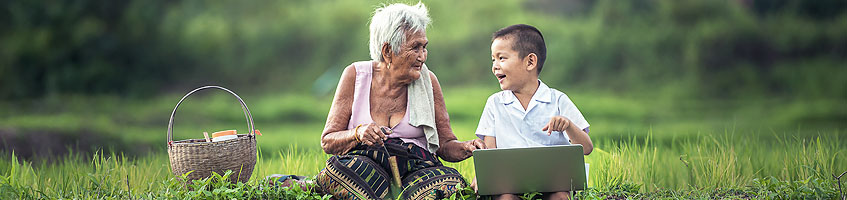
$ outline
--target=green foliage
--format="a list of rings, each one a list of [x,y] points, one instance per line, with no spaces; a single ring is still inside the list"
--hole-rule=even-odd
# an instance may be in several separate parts
[[[530,193],[526,193],[520,196],[521,199],[525,200],[529,200],[540,199],[542,195],[540,192],[532,192]]]
[[[13,156],[10,163],[3,163],[2,167],[12,167],[0,176],[0,196],[4,199],[61,199],[65,198],[78,199],[243,199],[316,199],[323,200],[330,199],[330,195],[317,194],[313,190],[315,185],[307,182],[304,190],[297,182],[287,187],[275,186],[276,180],[263,180],[246,183],[239,182],[235,183],[229,182],[229,177],[233,174],[231,170],[223,174],[214,173],[208,178],[186,182],[187,173],[178,177],[151,174],[153,178],[149,185],[137,185],[139,176],[130,181],[128,174],[124,177],[114,177],[118,175],[125,174],[128,168],[134,168],[136,163],[124,159],[118,160],[114,156],[102,157],[97,154],[90,164],[79,163],[55,166],[64,172],[57,177],[48,177],[55,174],[45,174],[25,173],[35,171],[27,162],[21,163]],[[31,180],[35,179],[43,182],[19,182],[19,178]],[[76,169],[85,175],[64,170],[72,168]],[[69,157],[67,161],[74,162],[77,158]],[[23,173],[17,170],[22,167],[27,171]],[[50,182],[56,179],[63,179],[57,183]],[[84,173],[91,169],[93,173]]]
[[[322,168],[328,156],[319,149],[319,141],[331,97],[342,68],[354,61],[367,60],[367,22],[377,3],[366,1],[178,1],[144,0],[122,1],[83,0],[73,1],[0,1],[0,99],[11,100],[0,102],[0,132],[6,152],[12,147],[65,149],[69,143],[52,144],[39,137],[66,138],[82,146],[57,159],[31,153],[24,156],[35,161],[19,160],[20,150],[0,162],[0,199],[76,198],[81,199],[217,199],[240,198],[326,199],[294,186],[290,190],[271,186],[260,177],[275,173],[314,175]],[[771,1],[543,1],[497,0],[484,3],[438,1],[426,2],[434,22],[426,34],[430,40],[428,64],[442,82],[453,129],[460,140],[471,140],[486,97],[499,90],[490,77],[490,33],[517,22],[535,25],[544,33],[550,55],[541,77],[548,84],[569,94],[592,124],[591,135],[597,149],[585,159],[591,166],[589,189],[575,193],[578,198],[685,199],[833,199],[841,196],[829,175],[845,171],[844,123],[847,118],[847,68],[843,67],[847,45],[847,2],[836,0],[798,1],[775,0]],[[259,161],[250,182],[233,184],[223,181],[229,173],[185,184],[170,174],[164,149],[166,117],[183,92],[202,84],[219,84],[239,92],[253,111],[256,126],[266,135],[259,137]],[[202,131],[237,129],[242,133],[245,123],[238,104],[227,95],[193,97],[178,111],[174,139],[200,138]],[[446,163],[468,177],[474,177],[472,158],[458,163]],[[469,187],[449,199],[478,199]],[[29,137],[33,143],[16,143],[16,139]],[[117,147],[112,151],[96,151],[110,145]],[[537,198],[539,193],[529,193],[523,199]]]
[[[781,181],[773,177],[765,177],[767,178],[754,179],[751,184],[745,187],[738,187],[716,188],[712,190],[688,189],[677,190],[661,189],[651,192],[644,193],[640,192],[637,185],[628,184],[597,187],[590,188],[586,190],[577,192],[574,196],[580,199],[688,199],[837,199],[841,197],[841,194],[834,190],[833,185],[834,181],[830,179],[808,178],[802,181]]]
[[[5,1],[0,3],[0,7],[6,8],[0,21],[4,29],[0,35],[3,50],[0,56],[0,98],[38,97],[48,95],[68,93],[109,93],[130,89],[138,93],[150,93],[153,85],[145,83],[161,78],[165,80],[173,80],[174,73],[183,73],[171,64],[180,62],[181,58],[173,50],[161,44],[167,43],[166,37],[155,33],[161,17],[156,10],[161,9],[165,1],[145,3],[147,1],[119,2],[82,0],[70,2],[64,1]]]
[[[321,195],[313,192],[314,184],[307,185],[305,191],[300,187],[299,183],[294,183],[287,187],[281,187],[273,185],[277,180],[265,180],[254,185],[242,183],[243,182],[231,183],[228,178],[234,173],[228,170],[225,174],[221,175],[213,172],[212,176],[208,178],[193,181],[186,183],[180,180],[185,180],[187,174],[183,175],[178,178],[170,178],[162,184],[167,186],[164,193],[158,194],[153,194],[155,198],[174,199],[313,199],[324,200],[329,199],[332,195]]]
[[[492,85],[489,58],[490,34],[499,28],[518,23],[534,24],[544,33],[550,55],[541,78],[556,88],[610,91],[639,94],[645,91],[678,97],[723,98],[742,97],[847,98],[843,63],[847,42],[846,5],[841,1],[648,1],[542,1],[498,0],[482,4],[477,2],[426,2],[434,22],[427,33],[430,40],[428,64],[444,85]],[[142,0],[117,2],[97,0],[61,2],[38,0],[34,1],[4,1],[0,7],[7,8],[0,16],[0,48],[0,99],[56,98],[68,94],[115,94],[133,97],[148,97],[161,92],[173,92],[203,84],[219,84],[241,91],[257,93],[271,91],[309,91],[320,96],[331,94],[343,68],[354,61],[367,60],[367,23],[377,3],[366,1],[259,1],[243,2],[186,0],[180,1]]]
[[[841,196],[835,189],[833,180],[822,180],[818,178],[814,178],[810,177],[804,180],[792,181],[783,181],[779,180],[774,177],[767,177],[769,178],[755,179],[753,182],[752,186],[745,190],[749,193],[753,194],[757,197],[765,199],[836,199]]]
[[[461,188],[456,192],[452,194],[452,195],[444,199],[455,200],[461,199],[470,200],[474,200],[479,199],[479,196],[473,188],[468,185],[464,187],[458,187],[458,186],[462,186],[461,185],[457,185],[457,189],[458,188]]]
[[[840,197],[838,182],[830,176],[845,171],[845,160],[841,158],[847,151],[838,135],[823,135],[813,140],[775,136],[779,142],[772,144],[765,142],[754,142],[751,135],[734,135],[720,136],[702,135],[696,140],[682,141],[670,146],[655,144],[652,140],[611,142],[604,140],[596,141],[595,152],[585,158],[590,165],[588,189],[574,193],[577,198],[594,199],[616,198],[646,199],[667,198],[700,199],[720,198],[737,199],[751,198],[760,199],[831,199]],[[57,162],[36,164],[19,160],[13,154],[7,159],[0,160],[0,199],[93,198],[194,199],[325,199],[329,197],[312,192],[313,185],[307,185],[305,191],[296,185],[286,188],[273,186],[274,181],[261,178],[274,173],[285,173],[311,176],[317,174],[328,156],[316,148],[305,151],[290,147],[277,152],[279,157],[266,157],[261,154],[251,180],[246,183],[232,183],[227,181],[232,172],[213,174],[210,178],[185,182],[185,175],[178,177],[170,174],[166,155],[159,153],[133,159],[118,155],[94,154],[91,158],[69,155]],[[444,163],[457,169],[466,177],[473,177],[473,161],[471,159],[458,163]],[[481,199],[468,186],[446,199]],[[523,199],[537,199],[540,193],[522,194]]]

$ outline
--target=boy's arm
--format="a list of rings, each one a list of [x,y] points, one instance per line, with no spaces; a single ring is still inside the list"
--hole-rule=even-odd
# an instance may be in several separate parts
[[[496,137],[490,136],[484,136],[483,141],[487,149],[493,149],[497,148],[496,143]]]
[[[587,133],[582,130],[570,120],[563,116],[554,116],[546,126],[542,128],[542,131],[547,131],[548,135],[555,131],[565,132],[570,139],[572,144],[581,144],[583,147],[584,155],[589,155],[593,150],[593,144],[590,138]]]
[[[557,128],[551,131],[556,131],[565,132],[571,141],[571,143],[583,145],[584,155],[589,155],[593,150],[593,144],[586,131],[589,125],[580,111],[577,109],[575,104],[563,93],[559,98],[558,102],[559,104],[559,112],[561,116],[554,116],[549,125],[548,123],[549,128]],[[557,124],[553,122],[557,120]]]
[[[589,155],[593,150],[593,144],[588,134],[575,125],[571,123],[570,122],[570,126],[567,127],[565,132],[567,133],[573,144],[579,144],[583,145],[584,155]]]

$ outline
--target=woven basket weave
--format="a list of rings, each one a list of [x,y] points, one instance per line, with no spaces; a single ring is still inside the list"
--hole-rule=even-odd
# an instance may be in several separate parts
[[[188,93],[177,103],[170,117],[167,133],[168,147],[168,153],[172,171],[176,176],[180,176],[186,173],[191,172],[187,177],[188,180],[200,179],[210,177],[213,171],[222,175],[228,170],[232,170],[233,174],[229,177],[231,182],[247,182],[252,174],[256,161],[256,138],[254,134],[255,130],[253,124],[252,115],[243,100],[235,93],[225,88],[218,86],[203,86]],[[187,97],[196,92],[205,89],[219,89],[228,92],[237,98],[241,105],[248,123],[249,134],[238,134],[237,138],[233,139],[215,142],[206,142],[205,139],[193,139],[174,141],[172,140],[174,116],[179,106]]]

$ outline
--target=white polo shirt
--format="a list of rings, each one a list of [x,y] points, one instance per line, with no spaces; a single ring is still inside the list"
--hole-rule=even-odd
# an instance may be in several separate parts
[[[525,111],[511,90],[500,91],[490,96],[487,101],[475,133],[478,137],[491,136],[496,137],[497,148],[527,147],[570,144],[568,136],[563,132],[554,131],[549,137],[542,129],[553,117],[557,115],[566,117],[581,130],[588,132],[589,124],[567,95],[555,89],[549,87],[539,79],[539,86]]]

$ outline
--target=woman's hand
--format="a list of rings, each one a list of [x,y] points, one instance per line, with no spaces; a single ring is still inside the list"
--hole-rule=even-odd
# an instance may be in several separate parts
[[[355,134],[358,141],[363,144],[370,146],[374,145],[378,146],[382,146],[387,138],[386,134],[391,134],[391,129],[387,127],[383,126],[379,126],[374,123],[359,125],[358,128],[354,128]]]
[[[486,145],[482,139],[477,138],[477,139],[472,140],[465,142],[465,150],[472,152],[473,151],[479,149],[486,149]]]
[[[466,153],[462,156],[465,158],[472,156],[474,150],[481,149],[486,149],[486,146],[482,139],[476,139],[464,142],[462,142],[462,148],[464,153]]]
[[[553,131],[565,132],[566,129],[571,125],[571,121],[566,118],[562,116],[553,116],[546,126],[542,128],[542,131],[546,131],[548,132],[548,136],[552,134]]]
[[[441,143],[441,147],[437,150],[437,155],[446,161],[451,162],[458,162],[468,158],[472,156],[472,152],[477,149],[485,149],[485,145],[483,141],[479,139],[476,139],[462,142],[455,139]]]
[[[466,159],[472,156],[473,150],[480,149],[485,149],[485,144],[482,140],[478,139],[462,142],[458,141],[450,126],[449,117],[443,97],[441,87],[436,76],[430,71],[429,75],[433,86],[434,106],[436,125],[440,146],[436,153],[441,158],[449,162],[458,162]]]

